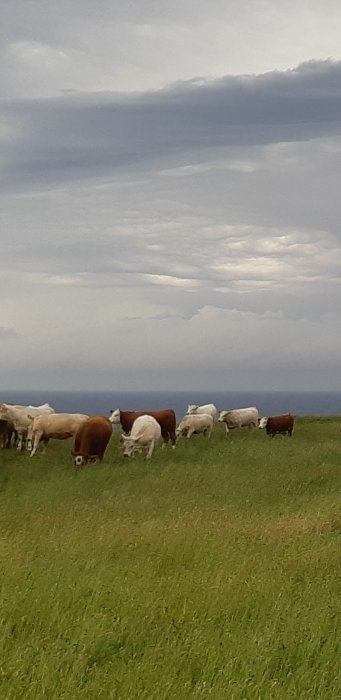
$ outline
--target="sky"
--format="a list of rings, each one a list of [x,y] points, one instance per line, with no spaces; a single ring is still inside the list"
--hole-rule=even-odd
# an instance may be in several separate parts
[[[1,389],[173,390],[341,390],[341,4],[335,0],[270,1],[182,0],[59,0],[0,0],[0,205],[1,227],[0,278]]]

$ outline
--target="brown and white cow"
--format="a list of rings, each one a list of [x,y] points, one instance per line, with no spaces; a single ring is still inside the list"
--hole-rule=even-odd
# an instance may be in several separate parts
[[[266,431],[267,435],[273,437],[277,434],[286,434],[291,437],[294,425],[294,416],[290,414],[283,414],[281,415],[271,416],[267,418],[266,427]]]
[[[88,462],[97,460],[102,461],[104,456],[105,451],[112,435],[112,422],[105,416],[92,416],[82,424],[76,434],[75,439],[74,446],[70,453],[75,457],[75,465],[79,466]]]
[[[161,434],[165,444],[169,441],[171,441],[173,447],[175,447],[176,441],[176,417],[174,409],[168,409],[153,411],[122,411],[119,409],[111,410],[111,415],[109,419],[112,424],[121,425],[122,431],[126,434],[130,433],[135,420],[142,415],[148,415],[153,417],[159,424],[161,428]]]

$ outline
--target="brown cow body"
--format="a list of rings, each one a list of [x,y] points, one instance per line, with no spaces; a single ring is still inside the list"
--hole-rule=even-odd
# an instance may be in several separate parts
[[[112,434],[112,425],[109,419],[105,416],[93,416],[83,423],[77,432],[75,438],[74,447],[70,452],[75,458],[75,463],[78,465],[96,460],[102,461],[104,456],[105,451]]]
[[[290,436],[292,435],[294,424],[294,417],[290,414],[282,414],[284,415],[273,416],[267,417],[266,428],[266,433],[272,437],[273,437],[277,434],[286,434]]]
[[[0,422],[0,448],[8,448],[11,446],[12,436],[16,433],[14,425],[12,421],[1,419]]]
[[[143,415],[152,416],[159,424],[161,428],[161,434],[164,441],[166,443],[170,440],[174,448],[175,447],[176,441],[176,417],[174,409],[168,409],[153,411],[122,411],[118,409],[111,412],[110,421],[114,424],[121,424],[122,430],[125,434],[130,434],[135,419]]]

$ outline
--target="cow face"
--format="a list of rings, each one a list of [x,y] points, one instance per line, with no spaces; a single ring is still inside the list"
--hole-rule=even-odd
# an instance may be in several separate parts
[[[140,452],[141,451],[141,447],[136,443],[136,439],[133,438],[133,437],[122,435],[122,439],[124,448],[123,455],[124,457],[128,457],[133,456],[136,452]]]
[[[111,410],[111,414],[109,418],[112,424],[120,424],[120,410],[118,409],[114,410]]]
[[[195,413],[198,407],[198,405],[188,405],[187,414],[191,414]]]
[[[123,455],[124,457],[128,457],[132,456],[134,450],[135,442],[132,438],[128,436],[122,435],[121,438],[123,445]]]
[[[0,419],[3,420],[9,420],[10,418],[10,414],[8,413],[8,409],[7,404],[0,404]]]

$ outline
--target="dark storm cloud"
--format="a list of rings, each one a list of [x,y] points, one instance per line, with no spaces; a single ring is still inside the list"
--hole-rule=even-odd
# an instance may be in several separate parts
[[[128,97],[118,94],[69,95],[57,99],[9,102],[2,109],[2,148],[3,160],[2,187],[11,189],[100,176],[131,167],[159,167],[161,162],[183,163],[189,154],[209,149],[306,140],[335,133],[339,128],[341,111],[341,62],[323,61],[312,61],[285,72],[272,72],[258,76],[227,77],[219,80],[196,80],[179,83],[166,89]]]

